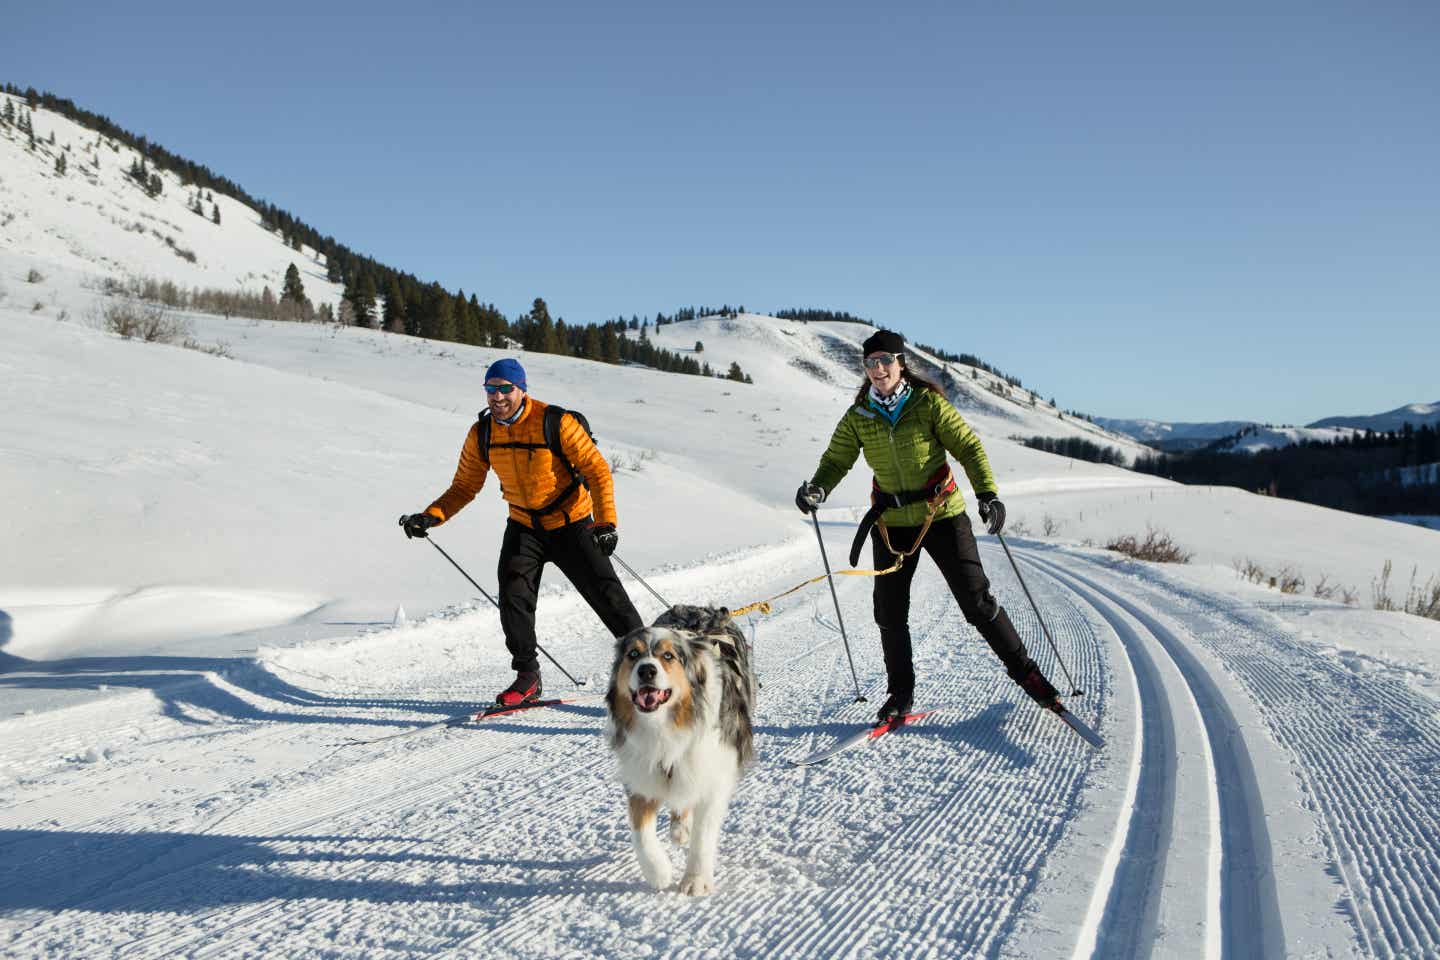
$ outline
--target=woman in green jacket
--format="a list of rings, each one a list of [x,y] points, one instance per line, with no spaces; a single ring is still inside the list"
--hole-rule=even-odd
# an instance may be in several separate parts
[[[1016,683],[1041,705],[1054,706],[1058,694],[1029,655],[1006,612],[990,592],[963,497],[948,470],[947,452],[961,464],[979,501],[979,515],[993,535],[1004,529],[1005,513],[986,454],[978,438],[936,386],[913,374],[904,363],[905,340],[898,333],[880,330],[865,341],[862,348],[867,379],[836,428],[812,478],[797,490],[796,503],[801,512],[811,513],[850,470],[862,452],[874,475],[870,521],[881,519],[870,531],[875,569],[892,567],[897,555],[916,550],[916,538],[938,566],[967,621],[978,630]],[[908,616],[915,561],[908,557],[897,571],[875,578],[873,600],[887,672],[889,696],[878,715],[883,721],[910,711],[915,681]]]

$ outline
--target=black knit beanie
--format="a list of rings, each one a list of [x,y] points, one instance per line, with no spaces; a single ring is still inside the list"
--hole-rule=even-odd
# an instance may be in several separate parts
[[[902,354],[905,349],[905,342],[903,336],[895,332],[881,329],[865,340],[862,345],[862,356],[867,356],[876,352],[887,352],[893,354]]]

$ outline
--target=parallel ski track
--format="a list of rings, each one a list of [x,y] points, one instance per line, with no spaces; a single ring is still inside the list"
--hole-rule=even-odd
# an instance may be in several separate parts
[[[1174,616],[1198,622],[1197,641],[1219,659],[1253,699],[1270,734],[1296,758],[1292,768],[1317,815],[1326,847],[1349,898],[1345,908],[1365,954],[1380,957],[1440,957],[1440,817],[1434,800],[1440,788],[1440,733],[1433,700],[1409,688],[1403,675],[1374,670],[1358,677],[1345,656],[1304,641],[1261,611],[1221,601],[1205,593],[1166,583],[1163,590],[1146,586],[1145,602],[1156,609],[1175,608]]]
[[[1123,611],[1143,626],[1178,669],[1199,709],[1212,763],[1213,786],[1218,803],[1220,860],[1217,877],[1218,903],[1208,912],[1220,929],[1219,941],[1206,952],[1223,958],[1283,955],[1285,942],[1262,800],[1248,749],[1218,683],[1181,638],[1141,606],[1085,573],[1026,552],[1027,561],[1070,585],[1088,599],[1131,647],[1143,657],[1145,645],[1115,612]],[[1142,867],[1141,875],[1117,878],[1115,897],[1105,910],[1117,923],[1104,925],[1101,932],[1122,930],[1120,915],[1127,909],[1120,901],[1134,893],[1119,882],[1138,882],[1142,891],[1159,876]],[[1138,838],[1145,825],[1131,824]],[[1139,676],[1147,673],[1143,666],[1137,666]]]
[[[1114,630],[1128,657],[1139,695],[1137,723],[1140,751],[1128,821],[1116,826],[1121,840],[1121,851],[1096,924],[1094,948],[1082,955],[1097,957],[1150,957],[1156,939],[1167,861],[1173,831],[1177,773],[1175,721],[1169,710],[1158,668],[1143,639],[1110,604],[1050,564],[1041,564],[1021,550],[1016,551],[1026,563],[1087,602]]]

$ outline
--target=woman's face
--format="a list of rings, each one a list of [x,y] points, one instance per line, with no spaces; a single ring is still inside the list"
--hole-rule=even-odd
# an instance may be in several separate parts
[[[876,351],[866,356],[864,360],[865,372],[872,386],[881,394],[887,396],[895,392],[901,386],[901,363],[898,355],[882,351]]]

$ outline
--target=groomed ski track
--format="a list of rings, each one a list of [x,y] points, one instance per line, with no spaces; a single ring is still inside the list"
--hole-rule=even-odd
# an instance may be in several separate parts
[[[623,799],[599,736],[601,708],[569,706],[381,743],[343,746],[347,736],[374,736],[463,710],[503,685],[505,659],[493,613],[484,608],[306,650],[262,652],[256,664],[172,666],[181,679],[114,703],[1,722],[0,755],[17,787],[0,809],[0,952],[8,957],[795,956],[822,957],[1242,957],[1316,953],[1414,957],[1440,951],[1440,825],[1431,809],[1439,743],[1432,704],[1393,678],[1359,683],[1261,612],[1080,552],[1012,540],[1017,559],[1084,696],[1070,704],[1110,742],[1098,752],[1023,698],[960,614],[928,560],[917,575],[911,615],[922,705],[939,713],[817,768],[786,765],[869,717],[885,689],[865,578],[837,578],[867,704],[852,704],[853,686],[825,591],[796,595],[756,626],[759,760],[738,791],[721,839],[717,895],[700,901],[645,889],[630,852]],[[646,578],[671,601],[739,604],[788,586],[815,566],[813,539]],[[561,662],[604,685],[610,647],[573,592],[550,589],[541,603],[541,635]],[[1002,551],[982,537],[986,570],[1032,651],[1060,685],[1061,676]],[[1332,890],[1333,917],[1296,916],[1287,897],[1296,884]],[[117,663],[72,667],[89,680],[124,672]],[[835,557],[854,527],[825,527]],[[630,591],[646,617],[658,607],[638,585]],[[550,671],[547,694],[565,689]]]

